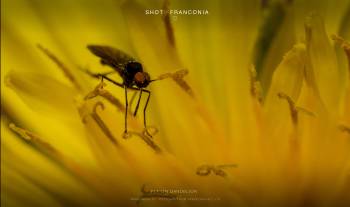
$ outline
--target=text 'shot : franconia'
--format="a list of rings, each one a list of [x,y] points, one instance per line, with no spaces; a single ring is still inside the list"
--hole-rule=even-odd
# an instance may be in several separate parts
[[[165,14],[176,15],[208,15],[209,13],[209,11],[205,9],[173,9],[169,10],[157,9],[147,9],[146,11],[145,9],[145,14],[148,15],[161,15]]]

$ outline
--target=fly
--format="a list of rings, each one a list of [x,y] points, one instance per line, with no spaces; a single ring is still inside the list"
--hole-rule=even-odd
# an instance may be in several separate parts
[[[137,61],[133,58],[127,54],[118,49],[113,48],[108,46],[92,45],[88,45],[87,48],[95,55],[99,57],[102,65],[107,65],[113,68],[114,71],[107,73],[89,74],[97,78],[101,77],[103,82],[104,78],[105,79],[118,86],[124,88],[125,94],[125,114],[124,137],[128,135],[127,117],[128,111],[128,98],[127,91],[128,89],[135,90],[139,91],[139,95],[136,107],[133,115],[136,116],[140,103],[141,98],[143,93],[147,93],[147,99],[143,110],[143,114],[144,118],[143,121],[145,132],[148,136],[152,137],[147,129],[146,118],[146,111],[151,95],[151,91],[147,90],[146,88],[151,82],[156,80],[160,80],[160,78],[153,80],[151,80],[149,73],[145,72],[141,63]],[[106,76],[112,73],[118,73],[124,82],[121,83],[117,82]]]

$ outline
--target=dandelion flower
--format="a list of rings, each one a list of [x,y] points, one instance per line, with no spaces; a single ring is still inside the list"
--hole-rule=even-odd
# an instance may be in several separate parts
[[[5,206],[309,206],[345,206],[349,204],[350,180],[350,107],[349,71],[350,67],[349,2],[340,0],[331,5],[326,1],[244,1],[143,1],[65,1],[51,2],[19,0],[14,1],[4,0],[2,4],[1,45],[1,204]],[[141,115],[128,117],[130,137],[124,138],[124,90],[106,81],[97,80],[80,69],[88,70],[92,73],[107,72],[112,68],[103,67],[95,56],[86,49],[88,44],[109,45],[130,54],[141,62],[151,77],[160,79],[148,87],[153,94],[147,112],[148,129],[154,137],[145,134]],[[204,15],[181,15],[170,10],[209,10]],[[146,10],[170,11],[162,14],[147,14]],[[121,81],[119,76],[111,74],[111,80]],[[146,103],[143,96],[141,104]]]

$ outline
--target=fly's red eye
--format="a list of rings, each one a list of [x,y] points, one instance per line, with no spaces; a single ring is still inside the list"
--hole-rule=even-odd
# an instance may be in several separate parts
[[[148,73],[144,72],[137,72],[134,77],[134,79],[136,86],[140,88],[144,88],[148,86],[150,82],[150,77]]]
[[[141,83],[143,83],[145,80],[146,79],[144,74],[141,72],[137,72],[134,77],[136,82]]]

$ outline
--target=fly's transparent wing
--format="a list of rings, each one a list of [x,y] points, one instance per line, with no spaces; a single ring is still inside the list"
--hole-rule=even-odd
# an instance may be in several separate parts
[[[109,46],[93,45],[88,45],[87,48],[95,55],[101,58],[101,63],[104,64],[108,65],[117,70],[119,74],[122,74],[125,64],[126,64],[131,61],[136,61],[132,57],[118,49]]]

